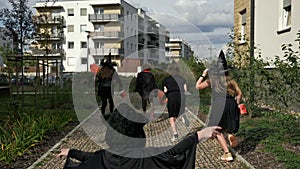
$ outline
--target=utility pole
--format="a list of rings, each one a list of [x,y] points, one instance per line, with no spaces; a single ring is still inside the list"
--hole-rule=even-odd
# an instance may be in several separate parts
[[[89,65],[88,62],[89,64],[88,58],[89,60],[89,42],[90,34],[91,32],[86,30],[85,32],[87,33],[87,61],[86,65],[87,64],[86,69],[87,73],[89,69]]]
[[[212,56],[212,51],[217,49],[218,48],[213,48],[211,44],[210,47],[208,49],[210,52],[210,59]]]

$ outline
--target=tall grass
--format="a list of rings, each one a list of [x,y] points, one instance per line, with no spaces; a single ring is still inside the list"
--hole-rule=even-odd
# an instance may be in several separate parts
[[[29,151],[31,147],[33,147],[40,143],[50,131],[59,131],[69,122],[74,120],[74,111],[70,110],[52,110],[40,111],[28,110],[23,112],[18,112],[18,118],[14,115],[8,116],[6,120],[4,125],[0,126],[0,141],[1,147],[0,156],[0,160],[8,164],[12,162],[17,156],[21,156],[25,153]]]

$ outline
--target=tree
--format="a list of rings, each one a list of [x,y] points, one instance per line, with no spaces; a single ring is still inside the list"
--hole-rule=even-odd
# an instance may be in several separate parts
[[[5,8],[4,8],[0,10],[0,20],[6,28],[7,30],[7,36],[9,36],[12,38],[15,45],[15,49],[17,49],[19,53],[23,54],[23,50],[25,43],[26,40],[32,38],[34,31],[34,25],[32,19],[32,12],[30,8],[28,6],[28,0],[8,0],[11,5],[11,9]]]

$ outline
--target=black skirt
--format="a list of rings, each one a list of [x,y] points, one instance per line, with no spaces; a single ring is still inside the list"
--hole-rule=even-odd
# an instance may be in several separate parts
[[[217,125],[221,127],[222,127],[222,131],[232,134],[237,133],[239,129],[240,117],[240,115],[239,108],[234,97],[228,97],[224,96],[226,97],[214,97],[212,101],[211,112],[210,110],[209,119],[207,126],[213,126]]]

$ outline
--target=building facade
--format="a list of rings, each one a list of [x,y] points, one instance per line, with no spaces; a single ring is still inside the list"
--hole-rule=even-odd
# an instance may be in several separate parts
[[[286,44],[292,44],[296,48],[298,47],[298,43],[294,40],[297,38],[297,33],[300,29],[300,22],[297,18],[297,16],[300,16],[300,1],[294,0],[265,0],[261,1],[257,0],[234,0],[234,33],[236,37],[235,42],[237,49],[241,51],[243,50],[247,52],[250,50],[251,38],[253,41],[254,46],[253,49],[253,54],[256,59],[260,56],[266,61],[273,61],[276,56],[283,56],[281,45]],[[235,59],[239,59],[239,56],[235,55]],[[253,10],[253,14],[251,14]]]
[[[280,45],[287,44],[292,44],[295,50],[299,49],[298,46],[300,45],[295,41],[297,37],[297,33],[300,29],[300,21],[298,17],[300,14],[300,1],[296,0],[267,0],[261,1],[255,0],[255,26],[254,33],[255,46],[257,47],[257,51],[255,52],[255,56],[258,57],[258,50],[260,50],[263,58],[267,60],[273,60],[275,56],[279,56],[280,58],[284,55]]]
[[[169,40],[170,41],[166,42],[166,60],[171,63],[172,62],[178,62],[180,58],[183,58],[188,59],[193,56],[193,51],[190,45],[182,39],[174,38],[169,38]]]
[[[62,57],[62,64],[65,72],[75,72],[90,71],[90,65],[95,63],[99,64],[101,60],[111,52],[112,59],[122,66],[122,60],[127,57],[141,60],[141,63],[148,62],[161,62],[165,59],[164,52],[158,52],[165,49],[165,43],[164,39],[165,27],[146,15],[144,11],[133,6],[122,0],[83,0],[75,1],[65,0],[50,2],[41,0],[36,3],[37,16],[41,16],[43,13],[47,13],[51,18],[63,19],[62,31],[59,26],[48,28],[50,33],[56,32],[63,37],[62,41],[55,43],[51,41],[49,48],[54,49],[64,49],[60,53]]]

